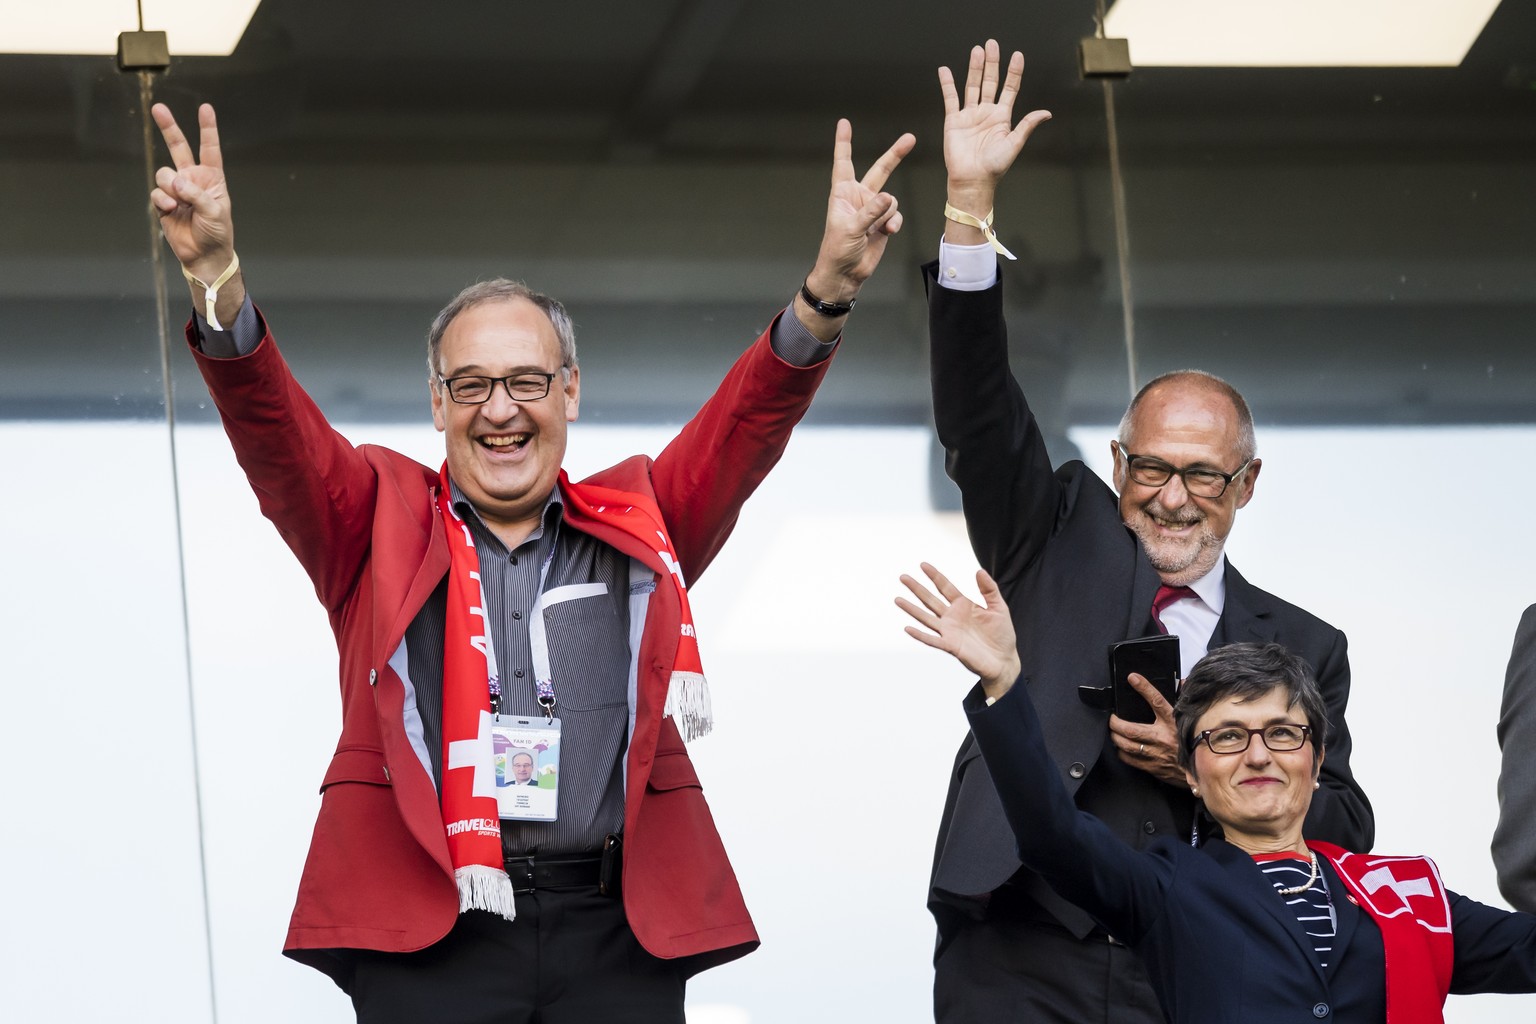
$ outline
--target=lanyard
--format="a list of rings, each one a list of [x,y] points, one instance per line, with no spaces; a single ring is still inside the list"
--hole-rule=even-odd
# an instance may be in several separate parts
[[[545,599],[545,584],[558,542],[558,525],[550,540],[549,550],[540,569],[538,592],[528,618],[527,627],[535,678],[535,697],[548,722],[553,720],[556,702],[544,615]]]
[[[537,594],[527,622],[528,632],[535,677],[535,696],[548,721],[552,721],[556,704],[543,611],[545,605],[544,590],[558,540],[558,524],[552,534],[548,551],[541,566]],[[488,667],[488,686],[490,709],[495,720],[499,720],[502,701],[502,690],[492,636],[493,630],[485,629],[484,651]],[[482,585],[480,608],[489,608]],[[478,583],[480,577],[477,571],[474,576]]]

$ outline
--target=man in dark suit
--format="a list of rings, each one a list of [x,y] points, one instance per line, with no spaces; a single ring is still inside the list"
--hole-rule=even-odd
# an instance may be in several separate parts
[[[1500,812],[1491,848],[1501,894],[1517,909],[1536,914],[1536,763],[1530,754],[1536,747],[1536,605],[1526,608],[1517,629],[1505,680],[1498,734],[1503,759],[1498,784]]]
[[[1318,678],[1334,730],[1306,834],[1356,850],[1369,850],[1374,836],[1370,806],[1349,771],[1350,735],[1344,719],[1349,679],[1345,637],[1327,623],[1251,585],[1224,559],[1223,546],[1238,511],[1252,499],[1260,469],[1248,406],[1233,387],[1207,374],[1187,370],[1156,379],[1135,397],[1113,442],[1114,492],[1077,460],[1053,471],[1033,413],[1010,370],[991,218],[995,188],[1046,113],[1038,110],[1011,124],[1024,59],[1016,52],[1001,76],[996,42],[973,49],[963,95],[943,68],[948,224],[939,262],[927,266],[935,419],[949,474],[960,487],[969,534],[979,562],[997,581],[1014,617],[1023,672],[1044,725],[1049,752],[1079,807],[1094,813],[1134,847],[1197,827],[1196,806],[1179,768],[1170,707],[1146,686],[1158,719],[1148,726],[1127,722],[1082,703],[1079,685],[1103,686],[1108,644],[1161,631],[1179,635],[1184,672],[1211,648],[1246,640],[1277,640],[1307,659]],[[992,781],[969,736],[957,756],[938,837],[929,901],[938,925],[934,1013],[940,1022],[1114,1020],[1118,1023],[1163,1020],[1139,961],[1079,910],[1021,867]]]

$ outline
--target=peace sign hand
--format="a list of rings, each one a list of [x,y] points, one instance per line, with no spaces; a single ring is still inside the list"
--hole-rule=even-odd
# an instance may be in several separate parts
[[[807,279],[807,286],[818,298],[837,303],[850,302],[879,265],[889,237],[899,230],[903,221],[894,196],[882,191],[893,171],[916,144],[914,135],[904,134],[874,162],[862,178],[857,178],[852,158],[852,129],[849,120],[840,119],[836,129],[832,175],[824,233],[815,265]]]
[[[160,166],[155,175],[156,187],[149,196],[160,218],[161,230],[177,259],[187,271],[205,281],[212,281],[232,262],[234,251],[232,216],[214,108],[206,103],[199,106],[199,152],[194,159],[192,148],[167,106],[156,103],[151,112],[167,146],[173,166]]]

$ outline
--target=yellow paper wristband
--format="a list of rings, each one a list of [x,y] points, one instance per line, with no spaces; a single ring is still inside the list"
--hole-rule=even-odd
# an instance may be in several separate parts
[[[1000,242],[992,228],[995,211],[989,211],[984,220],[958,209],[946,202],[944,215],[947,219],[979,229],[983,233],[994,250],[1009,260],[1016,260],[1015,256]]]
[[[215,308],[219,288],[229,281],[239,268],[239,254],[233,254],[232,262],[211,285],[200,280],[183,266],[184,277],[190,282],[205,288],[205,319],[213,330],[222,332],[226,329],[220,325],[215,315]]]

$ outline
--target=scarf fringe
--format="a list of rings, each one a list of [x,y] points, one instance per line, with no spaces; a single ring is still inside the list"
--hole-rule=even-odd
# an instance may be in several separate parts
[[[460,900],[460,913],[474,909],[482,910],[497,914],[508,921],[516,919],[515,901],[512,883],[505,870],[485,865],[471,864],[456,868],[454,873]]]
[[[712,706],[707,682],[703,673],[674,670],[671,676],[664,714],[675,719],[685,743],[711,733],[713,725]]]

